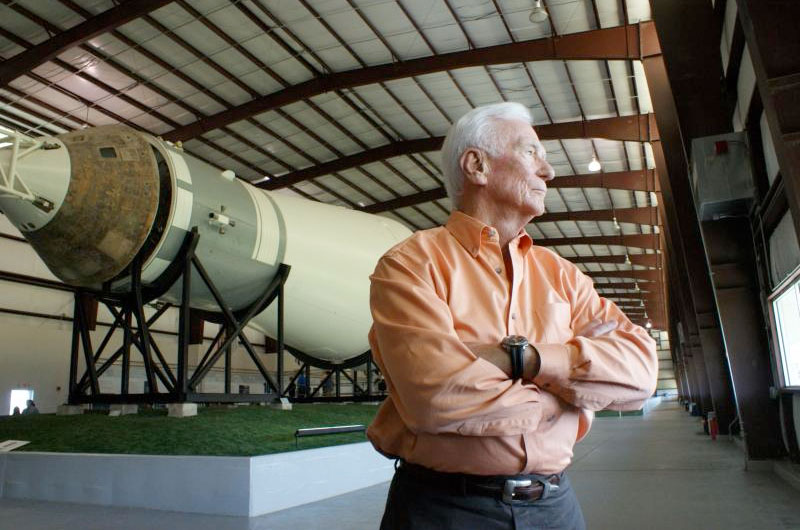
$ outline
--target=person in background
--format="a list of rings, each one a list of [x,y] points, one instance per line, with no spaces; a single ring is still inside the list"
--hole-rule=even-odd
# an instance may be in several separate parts
[[[13,416],[20,415],[21,413],[20,408],[17,406],[15,406],[12,413]]]
[[[39,414],[39,411],[34,402],[34,401],[29,399],[26,404],[27,404],[26,408],[22,411],[23,416],[24,415]]]
[[[326,378],[323,384],[322,391],[323,389],[323,396],[329,396],[333,395],[333,380],[334,376],[332,371],[326,371]]]
[[[308,394],[307,382],[306,377],[304,372],[301,372],[298,378],[297,377],[298,395],[300,397],[306,397]]]

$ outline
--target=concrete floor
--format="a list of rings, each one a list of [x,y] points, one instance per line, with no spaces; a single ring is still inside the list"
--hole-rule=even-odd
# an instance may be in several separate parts
[[[744,471],[743,453],[736,445],[723,439],[713,442],[703,434],[697,418],[691,418],[674,403],[664,403],[643,417],[601,418],[596,421],[589,437],[576,447],[575,461],[570,471],[571,479],[581,501],[589,530],[663,529],[668,530],[759,530],[800,529],[800,493],[771,472]],[[348,530],[377,529],[383,509],[388,483],[323,501],[251,519],[93,506],[0,499],[0,530],[47,530],[80,528],[84,530],[167,528],[178,530],[337,529]]]

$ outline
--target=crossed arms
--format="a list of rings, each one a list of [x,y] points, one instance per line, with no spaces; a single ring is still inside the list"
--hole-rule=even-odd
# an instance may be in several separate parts
[[[492,344],[465,344],[458,335],[451,310],[429,278],[401,255],[391,254],[381,260],[372,277],[371,304],[374,324],[369,337],[376,359],[387,377],[394,403],[403,421],[412,431],[419,432],[493,436],[519,434],[535,428],[539,420],[552,412],[544,409],[557,402],[592,411],[607,408],[626,410],[639,408],[655,389],[657,364],[654,342],[643,329],[632,324],[616,306],[598,296],[590,280],[574,267],[567,271],[573,288],[569,300],[572,313],[571,329],[582,330],[565,343],[533,343],[536,353],[529,347],[526,378],[513,383],[508,376],[507,354]],[[556,396],[560,400],[542,399],[542,391]]]

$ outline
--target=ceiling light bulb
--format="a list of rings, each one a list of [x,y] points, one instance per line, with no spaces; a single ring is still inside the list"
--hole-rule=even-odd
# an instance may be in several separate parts
[[[631,265],[631,261],[629,256],[626,252],[624,263],[626,265]]]
[[[593,155],[592,159],[588,165],[588,170],[592,172],[596,172],[601,171],[602,167],[599,161],[596,156],[597,155]]]
[[[640,286],[639,288],[638,282],[635,282],[634,284],[634,288],[637,292],[641,291]]]
[[[642,300],[640,300],[640,307],[645,307],[644,301]]]
[[[645,324],[646,329],[651,329],[652,327],[652,323],[649,319]]]
[[[618,221],[616,217],[614,215],[613,219],[613,223],[615,230],[620,231],[621,229],[621,228]]]
[[[532,23],[542,23],[548,19],[548,14],[546,9],[542,5],[542,0],[535,0],[533,9],[530,14],[529,19]]]

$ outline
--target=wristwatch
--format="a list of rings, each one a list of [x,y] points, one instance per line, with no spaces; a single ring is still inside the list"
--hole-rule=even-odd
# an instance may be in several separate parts
[[[524,367],[524,353],[529,344],[529,343],[526,337],[519,335],[511,335],[506,337],[502,340],[501,345],[510,356],[512,371],[511,378],[515,381],[522,378]]]

